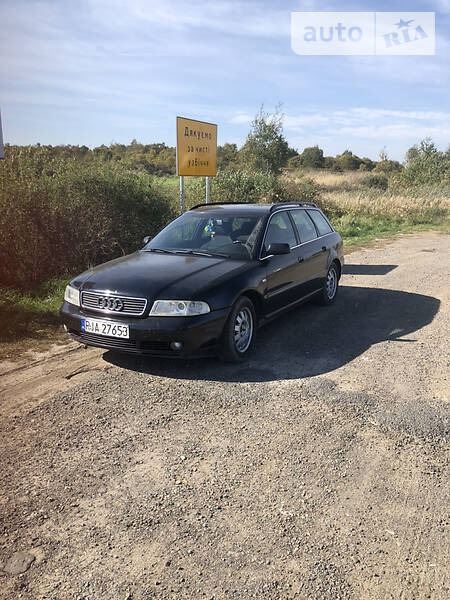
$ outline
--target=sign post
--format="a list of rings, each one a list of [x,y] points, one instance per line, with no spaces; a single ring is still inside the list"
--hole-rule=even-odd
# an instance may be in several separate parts
[[[176,160],[177,168],[177,175],[180,176],[180,208],[183,213],[185,209],[184,194],[184,176],[199,176],[206,177],[206,203],[209,203],[210,191],[210,177],[216,175],[217,167],[217,125],[209,123],[181,117],[177,117],[177,156]]]
[[[0,159],[4,159],[4,147],[2,130],[1,113],[0,111]]]
[[[184,213],[185,211],[185,206],[184,187],[184,176],[180,176],[180,214]]]
[[[209,203],[210,193],[210,179],[208,175],[205,179],[206,189],[205,201],[207,205]]]

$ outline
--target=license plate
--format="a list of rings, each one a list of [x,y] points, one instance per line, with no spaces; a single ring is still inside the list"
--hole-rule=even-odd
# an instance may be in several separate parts
[[[104,321],[93,319],[81,319],[81,331],[87,333],[91,333],[104,336],[129,339],[129,327],[130,326],[115,322]]]

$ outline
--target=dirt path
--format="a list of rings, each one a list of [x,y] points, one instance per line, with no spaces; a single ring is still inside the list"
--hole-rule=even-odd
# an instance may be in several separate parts
[[[260,331],[254,354],[248,364],[236,367],[212,361],[175,362],[127,357],[72,345],[19,364],[5,363],[0,366],[1,489],[0,498],[0,598],[33,600],[268,599],[444,599],[450,597],[449,466],[449,361],[450,237],[432,233],[397,237],[393,242],[349,255],[338,302],[328,309],[307,304]]]

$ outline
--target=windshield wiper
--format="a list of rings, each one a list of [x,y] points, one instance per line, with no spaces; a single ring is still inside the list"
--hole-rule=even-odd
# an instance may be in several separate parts
[[[177,254],[177,252],[173,250],[164,249],[160,248],[149,248],[144,251],[153,252],[157,252],[171,254]]]
[[[206,251],[196,250],[177,250],[176,253],[179,254],[185,254],[202,256],[213,257],[230,258],[230,255],[219,253]]]
[[[149,248],[144,251],[153,252],[157,252],[171,254],[175,255],[180,254],[196,255],[201,256],[213,257],[230,258],[230,255],[220,253],[204,251],[196,250],[174,250],[159,248]]]

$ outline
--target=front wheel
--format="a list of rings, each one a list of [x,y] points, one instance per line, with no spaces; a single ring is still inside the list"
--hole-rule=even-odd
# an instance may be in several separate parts
[[[241,362],[247,357],[252,347],[254,341],[256,326],[256,314],[253,304],[249,298],[245,297],[240,297],[236,302],[232,308],[224,328],[222,336],[222,348],[219,356],[223,360],[229,362]]]
[[[318,297],[319,303],[325,305],[329,305],[333,303],[335,299],[338,292],[338,288],[339,276],[337,268],[334,262],[329,268],[326,278],[324,281],[322,289]]]

